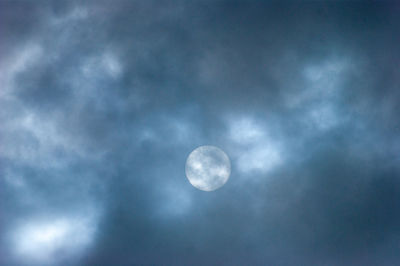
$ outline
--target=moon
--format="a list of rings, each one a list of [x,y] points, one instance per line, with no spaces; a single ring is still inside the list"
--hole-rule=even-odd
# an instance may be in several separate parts
[[[210,146],[201,146],[192,151],[189,155],[187,159],[185,169],[186,175],[190,183],[195,187],[200,190],[207,191],[213,191],[221,187],[228,181],[231,171],[231,166],[229,158],[224,151],[214,146]]]

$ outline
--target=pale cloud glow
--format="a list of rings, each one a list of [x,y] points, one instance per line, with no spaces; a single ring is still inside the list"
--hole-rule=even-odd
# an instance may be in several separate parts
[[[79,216],[77,217],[60,217],[32,220],[28,220],[15,231],[13,238],[15,256],[31,262],[35,264],[50,265],[57,262],[65,256],[77,255],[92,242],[95,231],[95,222],[92,217],[88,216],[84,217]]]
[[[300,98],[302,99],[302,104],[307,104],[311,106],[308,113],[305,116],[306,120],[310,121],[315,128],[321,131],[328,130],[340,124],[340,122],[344,120],[344,117],[340,117],[336,109],[336,105],[338,104],[338,96],[342,88],[343,82],[346,78],[346,75],[350,68],[350,64],[348,59],[335,58],[316,64],[307,66],[303,73],[306,80],[306,84],[307,88]],[[315,104],[316,101],[319,104]]]
[[[304,71],[304,76],[308,84],[307,89],[315,95],[312,96],[322,96],[320,97],[332,96],[340,90],[340,86],[342,81],[346,76],[346,72],[349,68],[349,62],[345,59],[333,58],[317,64],[313,64],[306,67]]]
[[[253,119],[245,117],[241,117],[243,118],[235,119],[231,119],[229,131],[229,137],[234,141],[238,143],[246,144],[254,142],[259,140],[265,136],[265,132],[261,125],[256,123]]]
[[[302,73],[303,83],[296,84],[296,97],[293,97],[293,94],[287,94],[286,103],[289,108],[300,108],[313,102],[335,103],[340,92],[341,92],[343,83],[348,76],[348,74],[352,68],[350,62],[356,65],[357,62],[353,61],[349,58],[332,57],[316,63],[304,65]]]
[[[290,109],[294,110],[299,114],[299,118],[304,126],[309,126],[313,128],[318,132],[321,133],[334,128],[344,122],[347,118],[339,112],[340,96],[343,91],[344,85],[348,79],[354,68],[359,62],[352,58],[345,58],[337,56],[332,56],[319,62],[315,62],[311,64],[304,64],[301,75],[304,82],[298,84],[296,90],[296,98],[288,94],[286,100],[286,104]]]
[[[268,133],[267,128],[263,123],[261,123],[256,119],[249,116],[247,117],[244,116],[239,119],[228,119],[228,135],[230,140],[234,143],[236,148],[231,151],[237,162],[238,169],[245,174],[250,174],[255,172],[266,173],[270,171],[281,164],[282,160],[282,154],[279,142],[278,140],[273,140]]]
[[[122,71],[122,66],[120,62],[117,58],[117,57],[112,54],[113,53],[108,52],[108,53],[103,54],[102,59],[102,63],[104,67],[104,68],[109,75],[114,78],[118,78],[121,75]]]
[[[30,68],[34,66],[39,60],[43,54],[43,50],[40,44],[32,41],[19,47],[18,52],[11,53],[11,56],[6,56],[2,57],[0,64],[0,81],[1,85],[0,94],[0,99],[5,98],[9,98],[11,93],[14,89],[14,79],[17,74]]]
[[[80,140],[72,138],[64,132],[60,131],[59,126],[55,123],[56,117],[54,119],[42,119],[35,113],[24,112],[18,117],[7,122],[8,127],[0,131],[3,135],[3,138],[6,140],[0,152],[0,155],[10,159],[17,159],[29,165],[43,166],[55,168],[64,167],[64,161],[59,162],[52,160],[53,155],[60,149],[66,151],[70,154],[77,155],[81,157],[89,156],[93,158],[102,155],[91,152],[89,154],[78,141]],[[12,134],[12,132],[18,132],[19,134]]]
[[[280,164],[282,160],[279,150],[275,146],[264,143],[259,146],[254,146],[249,150],[238,157],[238,166],[242,172],[246,173],[250,173],[254,171],[263,172],[267,172],[271,170]]]
[[[320,130],[326,130],[330,129],[339,124],[342,119],[344,118],[340,118],[336,112],[333,106],[326,104],[324,105],[318,105],[311,109],[308,115],[309,119],[311,122],[313,126]]]
[[[106,51],[102,55],[98,56],[89,57],[85,60],[83,62],[80,67],[82,73],[85,78],[93,79],[92,82],[99,83],[97,79],[104,77],[104,75],[108,75],[112,78],[118,78],[122,72],[122,66],[120,62],[114,54]],[[79,79],[79,73],[76,78]],[[86,80],[81,80],[84,81]]]

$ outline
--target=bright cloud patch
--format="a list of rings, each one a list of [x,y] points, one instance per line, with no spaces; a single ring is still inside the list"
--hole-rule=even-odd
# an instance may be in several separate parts
[[[281,159],[281,156],[278,150],[273,146],[266,143],[261,144],[263,145],[252,147],[248,152],[244,152],[243,154],[239,156],[239,168],[244,172],[258,171],[263,172],[267,172],[280,163]]]
[[[266,126],[254,119],[249,117],[244,117],[240,119],[229,119],[229,130],[228,135],[231,141],[232,141],[237,145],[233,153],[234,157],[236,157],[238,168],[244,173],[258,172],[265,173],[271,170],[281,163],[282,157],[278,142],[271,139],[267,132]]]
[[[92,219],[80,217],[66,218],[47,219],[34,221],[28,221],[17,230],[14,236],[14,249],[16,257],[25,259],[38,264],[52,264],[66,256],[75,255],[79,254],[83,249],[89,245],[93,237],[95,229],[94,224]]]
[[[257,124],[254,120],[247,118],[241,118],[241,119],[233,121],[230,124],[230,128],[229,135],[232,140],[238,143],[244,144],[245,143],[251,143],[257,141],[259,141],[263,136],[264,138],[265,133],[261,126],[262,125]]]

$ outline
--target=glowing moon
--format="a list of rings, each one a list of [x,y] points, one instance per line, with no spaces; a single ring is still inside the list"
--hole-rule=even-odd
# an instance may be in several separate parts
[[[200,146],[191,152],[187,159],[185,169],[186,175],[190,183],[195,187],[201,190],[206,191],[212,191],[217,189],[221,187],[226,183],[229,178],[231,170],[231,166],[229,158],[222,150],[214,146]]]

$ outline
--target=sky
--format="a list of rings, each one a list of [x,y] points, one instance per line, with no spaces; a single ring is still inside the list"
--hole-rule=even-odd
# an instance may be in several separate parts
[[[400,6],[399,1],[193,1],[12,1],[0,0],[0,265],[279,265],[396,265],[400,263]],[[223,150],[230,158],[231,172],[228,182],[218,190],[207,192],[194,188],[185,176],[185,162],[191,152],[201,145],[213,145]]]

